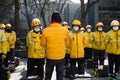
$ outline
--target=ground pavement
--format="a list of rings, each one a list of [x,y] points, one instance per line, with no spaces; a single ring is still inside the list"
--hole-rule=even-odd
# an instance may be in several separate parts
[[[20,59],[20,64],[17,68],[16,66],[16,70],[11,74],[11,78],[8,80],[25,80],[26,73],[27,67],[26,69],[27,65],[27,62],[26,64],[27,60],[28,59]],[[109,80],[109,78],[107,77],[101,78],[97,78],[93,77],[92,80]],[[54,71],[52,76],[52,80],[56,80],[56,74],[55,76],[56,72]],[[86,72],[89,73],[93,76],[92,74],[92,70],[90,69],[86,69]],[[82,79],[78,78],[73,80],[87,80],[85,79],[84,79],[80,78]],[[69,80],[71,79],[65,78],[63,79],[65,80]]]

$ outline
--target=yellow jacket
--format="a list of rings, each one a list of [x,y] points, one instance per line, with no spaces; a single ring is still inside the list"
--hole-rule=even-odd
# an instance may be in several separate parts
[[[92,43],[93,45],[93,49],[100,50],[105,50],[105,32],[101,31],[103,32],[95,31],[91,36]]]
[[[12,33],[8,33],[9,37],[8,35],[8,39],[10,46],[10,48],[15,48],[16,36],[16,32],[14,31],[10,32]]]
[[[12,48],[14,49],[15,47],[16,38],[16,34],[13,30],[11,33],[5,32],[6,33],[7,41],[7,45],[8,43],[7,48],[7,52],[9,52],[11,47]]]
[[[85,32],[84,35],[85,41],[84,48],[92,48],[92,42],[90,36],[94,33],[92,32]]]
[[[28,58],[44,58],[45,56],[45,52],[44,48],[40,45],[41,39],[41,35],[39,32],[38,34],[34,32],[33,31],[32,29],[28,34],[26,40],[28,48]]]
[[[7,47],[8,43],[7,45],[7,40],[5,32],[2,30],[0,30],[0,54],[3,53],[3,54],[7,54]]]
[[[120,56],[120,30],[117,32],[112,31],[114,30],[109,30],[111,31],[107,32],[105,39],[106,39],[106,53],[109,53],[118,55],[119,54]]]
[[[84,58],[84,34],[80,32],[78,33],[73,32],[71,35],[70,45],[71,49],[70,58]]]
[[[46,49],[46,56],[48,59],[57,60],[64,59],[65,55],[66,50],[65,52],[66,44],[68,47],[69,43],[69,34],[67,29],[63,28],[61,24],[57,23],[51,23],[48,27],[43,30],[42,37],[41,45],[45,47]]]

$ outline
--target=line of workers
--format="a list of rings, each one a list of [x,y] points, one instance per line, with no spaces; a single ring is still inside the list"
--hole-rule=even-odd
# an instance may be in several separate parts
[[[110,25],[110,29],[111,28],[107,33],[104,32],[103,27],[105,27],[103,23],[101,22],[99,22],[97,23],[95,28],[96,28],[94,32],[91,31],[92,27],[91,25],[88,25],[85,27],[87,31],[83,32],[84,29],[81,26],[81,22],[78,20],[73,20],[71,24],[73,25],[70,27],[67,22],[62,22],[60,14],[58,12],[54,12],[51,17],[51,23],[49,26],[44,29],[41,28],[41,24],[40,20],[36,18],[32,20],[32,22],[33,30],[30,31],[27,36],[28,55],[27,70],[27,78],[35,77],[33,72],[34,72],[34,67],[37,66],[38,76],[43,80],[43,77],[46,80],[51,80],[52,73],[55,65],[56,67],[56,79],[59,80],[63,80],[63,72],[69,60],[70,60],[71,66],[71,74],[74,78],[74,72],[76,65],[77,62],[78,64],[78,71],[79,71],[78,75],[82,75],[85,73],[84,64],[85,60],[92,59],[93,59],[94,63],[93,62],[94,68],[94,69],[99,67],[102,70],[104,66],[105,54],[106,52],[108,55],[109,76],[113,76],[117,73],[119,73],[120,65],[120,27],[119,29],[120,24],[118,20],[113,20]],[[45,68],[45,72],[44,71],[44,65],[46,65]],[[45,77],[44,76],[44,72],[45,74]],[[99,59],[99,64],[98,62]],[[115,64],[115,69],[114,67]]]
[[[9,62],[13,62],[14,60],[14,53],[15,47],[16,37],[16,33],[17,32],[13,31],[12,25],[8,23],[6,25],[2,23],[0,23],[0,79],[3,80],[8,80],[6,79],[10,78],[10,77]],[[6,69],[5,73],[4,71],[3,68],[4,69]],[[4,62],[4,66],[3,64]]]
[[[120,27],[119,29],[120,24],[118,20],[113,20],[110,25],[111,29],[106,33],[104,32],[103,27],[105,27],[103,23],[99,21],[96,25],[96,28],[94,32],[91,31],[92,27],[91,25],[87,25],[86,28],[85,26],[86,30],[84,33],[84,28],[81,27],[81,22],[78,20],[73,20],[71,24],[72,24],[71,28],[66,21],[62,23],[62,19],[60,13],[58,12],[54,12],[51,17],[51,22],[49,26],[44,29],[42,29],[41,24],[42,26],[41,21],[37,18],[33,19],[31,23],[33,29],[29,31],[28,36],[27,34],[26,40],[28,51],[27,71],[27,79],[35,78],[39,77],[40,79],[41,80],[51,80],[52,74],[55,66],[56,68],[56,79],[59,80],[63,80],[63,73],[66,66],[70,59],[71,69],[71,74],[73,78],[74,76],[74,72],[76,65],[77,62],[78,66],[78,71],[79,71],[78,75],[82,75],[85,73],[84,64],[85,60],[92,59],[94,60],[94,69],[99,67],[97,66],[100,65],[99,68],[103,70],[105,57],[105,53],[109,54],[108,55],[109,76],[113,76],[117,73],[119,73],[120,65]],[[8,61],[9,59],[13,59],[13,53],[15,46],[16,38],[16,34],[12,29],[11,24],[0,24],[0,69],[4,66],[2,66],[2,62],[4,59],[5,67],[8,67]],[[0,75],[2,74],[1,69],[0,71]],[[98,63],[98,59],[99,61],[101,63]],[[115,69],[114,67],[115,64]],[[45,65],[45,70],[44,68]]]

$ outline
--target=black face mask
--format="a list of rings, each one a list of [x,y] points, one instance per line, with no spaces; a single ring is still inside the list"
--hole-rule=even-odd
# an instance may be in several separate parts
[[[6,32],[11,33],[12,31],[12,29],[5,29]]]

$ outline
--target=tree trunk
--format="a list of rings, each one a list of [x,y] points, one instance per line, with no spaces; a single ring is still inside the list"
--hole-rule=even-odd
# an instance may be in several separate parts
[[[81,26],[84,27],[85,27],[85,17],[86,19],[85,11],[85,7],[84,0],[80,0],[81,2]]]
[[[31,19],[29,17],[27,6],[27,2],[28,1],[24,0],[25,6],[26,16],[29,29],[30,31],[31,29]]]
[[[43,20],[44,28],[47,27],[45,16],[44,10],[41,14],[42,20]]]
[[[20,24],[19,26],[20,22],[19,15],[19,0],[15,0],[15,27],[17,35],[18,37],[20,35],[19,32],[20,34],[19,30],[20,32],[19,28]]]

